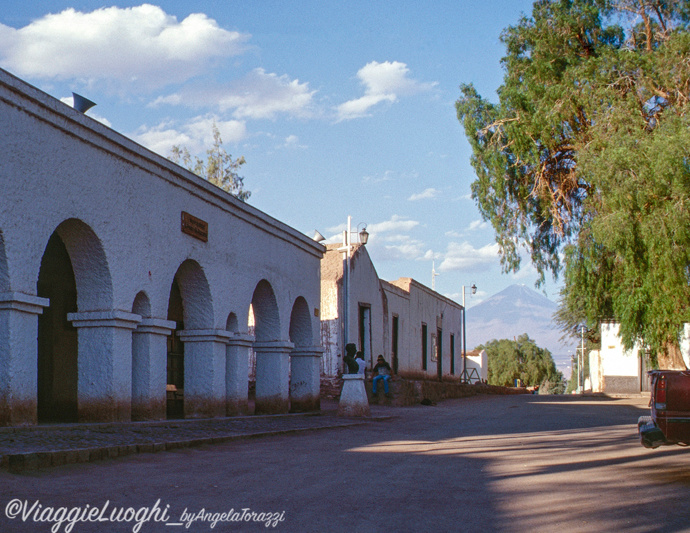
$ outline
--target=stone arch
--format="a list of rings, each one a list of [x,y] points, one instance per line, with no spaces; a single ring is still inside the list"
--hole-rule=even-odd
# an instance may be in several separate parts
[[[48,240],[42,258],[37,278],[37,295],[49,299],[50,304],[39,317],[37,361],[37,409],[39,421],[58,421],[73,422],[78,420],[79,346],[77,330],[68,319],[68,313],[111,309],[113,296],[111,275],[103,245],[92,229],[79,219],[67,219],[58,226]]]
[[[290,342],[294,345],[290,355],[290,410],[294,412],[320,410],[320,352],[313,344],[312,322],[308,304],[305,298],[300,296],[295,301],[292,308],[289,327]]]
[[[135,297],[132,307],[132,312],[139,315],[143,318],[151,318],[151,305],[150,300],[148,296],[145,291],[140,291]]]
[[[167,362],[166,411],[167,418],[184,418],[184,399],[185,377],[184,360],[185,348],[184,343],[180,337],[180,332],[188,330],[212,329],[214,322],[210,288],[205,274],[198,262],[188,259],[181,264],[176,273],[173,280],[170,293],[167,320],[175,322],[176,326],[168,338]]]
[[[188,259],[181,264],[175,275],[173,285],[177,284],[182,302],[183,312],[183,321],[186,329],[199,329],[212,328],[214,323],[211,291],[205,274],[198,262]]]
[[[232,333],[239,333],[239,324],[237,316],[234,312],[230,312],[228,316],[226,323],[226,330]]]
[[[113,294],[111,273],[102,243],[90,226],[77,219],[69,219],[62,222],[55,231],[65,246],[73,268],[77,291],[77,307],[79,311],[107,310],[112,309]]]
[[[293,306],[291,314],[289,332],[290,340],[295,346],[295,348],[310,346],[313,344],[312,326],[309,308],[305,298],[300,296],[296,300]]]
[[[253,294],[251,305],[254,323],[254,334],[257,342],[262,342],[278,340],[280,337],[280,325],[279,310],[274,292],[270,283],[265,280],[261,280],[257,285]]]

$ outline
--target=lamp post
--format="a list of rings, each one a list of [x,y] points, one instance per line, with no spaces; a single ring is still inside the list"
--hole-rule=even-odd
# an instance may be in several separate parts
[[[584,373],[583,369],[584,361],[584,334],[585,328],[584,323],[581,327],[581,346],[580,353],[578,359],[578,392],[583,394],[584,390]]]
[[[348,215],[347,224],[347,228],[343,233],[343,246],[337,250],[344,252],[345,255],[343,279],[344,281],[345,303],[344,317],[344,338],[343,347],[348,343],[350,320],[350,277],[351,255],[352,244],[351,239],[352,230],[351,229],[351,216]],[[369,234],[366,230],[366,224],[359,224],[363,226],[362,230],[358,234],[361,245],[367,245]]]
[[[462,291],[463,320],[462,330],[463,328],[463,370],[461,376],[461,382],[466,383],[469,381],[466,368],[467,359],[466,352],[466,319],[465,290],[466,288],[463,284]],[[476,294],[477,288],[474,282],[471,287],[472,295]]]

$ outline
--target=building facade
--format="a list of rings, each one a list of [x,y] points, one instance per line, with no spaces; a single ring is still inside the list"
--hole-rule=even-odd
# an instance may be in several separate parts
[[[373,367],[379,354],[384,355],[396,375],[417,378],[461,377],[462,369],[462,306],[410,278],[402,278],[390,283],[380,279],[364,245],[355,245],[351,251],[349,278],[350,288],[347,292],[346,257],[340,245],[328,245],[321,268],[321,329],[324,352],[322,374],[333,377],[343,372],[342,358],[345,344],[353,341],[363,353],[369,369]],[[349,318],[345,316],[349,307]]]
[[[646,359],[637,344],[630,351],[624,347],[619,336],[619,324],[615,322],[602,322],[600,327],[601,333],[601,345],[600,350],[591,351],[589,355],[589,381],[585,380],[584,391],[600,392],[610,394],[633,394],[649,390],[647,375]]]
[[[616,322],[611,321],[601,323],[601,349],[589,352],[589,382],[585,382],[585,390],[613,394],[619,394],[636,393],[649,391],[649,385],[647,360],[637,344],[630,351],[624,347],[619,335],[620,325]],[[681,353],[686,365],[690,367],[690,324],[685,324],[683,336],[680,340]]]
[[[322,245],[0,69],[0,385],[0,425],[34,424],[38,421],[108,421],[222,416],[248,411],[248,373],[253,353],[256,359],[256,412],[274,413],[318,408],[320,363],[319,280]]]

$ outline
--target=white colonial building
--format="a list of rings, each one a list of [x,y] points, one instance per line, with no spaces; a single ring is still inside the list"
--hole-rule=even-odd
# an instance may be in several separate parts
[[[649,390],[648,370],[645,357],[639,345],[635,345],[632,350],[625,348],[619,335],[620,323],[610,321],[601,323],[601,345],[600,350],[594,350],[589,353],[589,381],[585,383],[585,390],[613,394],[620,394],[637,393]],[[680,340],[681,353],[686,366],[690,367],[690,324],[685,324],[683,336]]]
[[[444,376],[461,377],[463,369],[462,334],[462,306],[412,279],[405,277],[389,283],[379,278],[365,246],[358,244],[352,246],[349,277],[349,291],[347,291],[347,269],[343,247],[339,245],[328,245],[321,269],[321,333],[324,352],[322,373],[327,376],[336,376],[343,371],[344,345],[352,341],[364,354],[368,369],[372,368],[379,354],[383,355],[397,375],[413,378],[438,378]],[[468,360],[467,367],[472,369],[478,363]]]
[[[256,412],[273,413],[319,408],[320,331],[320,265],[324,247],[291,228],[0,69],[0,425],[34,424],[38,421],[106,421],[223,416],[247,411],[251,353],[255,354]]]

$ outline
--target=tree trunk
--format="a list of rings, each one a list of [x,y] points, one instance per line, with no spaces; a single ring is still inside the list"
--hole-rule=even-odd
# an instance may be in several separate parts
[[[687,370],[687,367],[683,359],[678,342],[668,341],[664,345],[663,350],[657,354],[657,358],[660,370]]]

